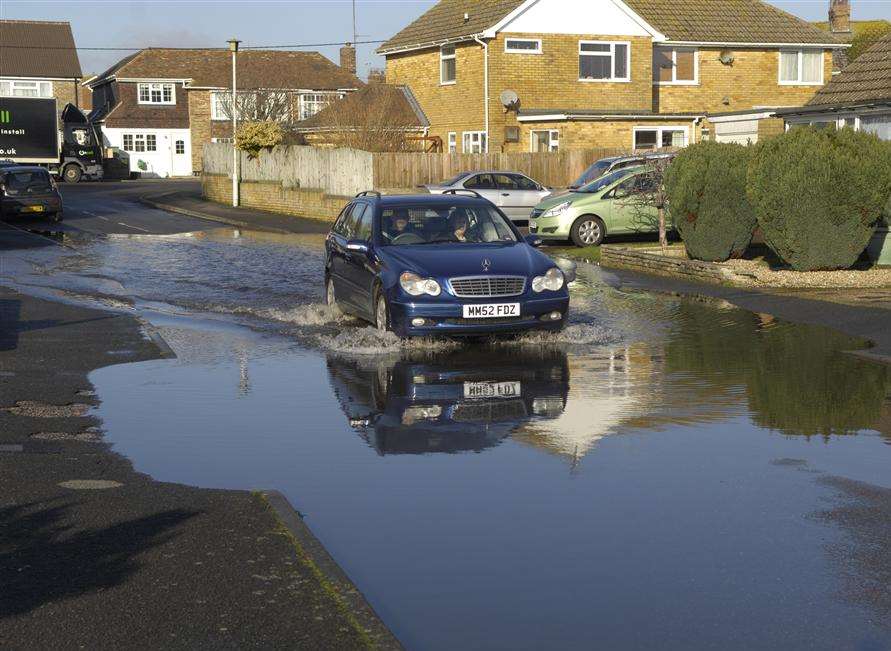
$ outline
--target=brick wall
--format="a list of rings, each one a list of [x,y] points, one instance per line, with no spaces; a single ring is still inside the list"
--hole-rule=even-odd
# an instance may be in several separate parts
[[[193,172],[201,172],[204,144],[211,142],[212,135],[210,91],[202,90],[189,90],[188,95],[189,122],[191,146],[192,166]]]
[[[240,200],[243,207],[268,211],[283,214],[332,222],[351,198],[328,195],[321,191],[308,189],[285,188],[278,182],[241,182],[240,187]],[[221,203],[232,204],[232,181],[228,176],[203,174],[202,179],[203,195],[209,200]]]
[[[57,101],[57,112],[61,119],[61,113],[67,103],[72,103],[79,107],[78,96],[77,82],[73,80],[69,81],[53,81],[53,95]]]
[[[799,106],[807,102],[821,86],[814,85],[779,85],[779,52],[775,50],[733,49],[734,62],[730,65],[723,65],[718,59],[722,49],[700,48],[699,53],[699,83],[695,85],[654,85],[654,109],[661,113],[682,112],[720,112],[746,110],[756,107]],[[832,66],[832,53],[827,50],[824,54],[824,81],[828,82],[831,76]],[[725,98],[729,99],[729,104],[724,103]]]

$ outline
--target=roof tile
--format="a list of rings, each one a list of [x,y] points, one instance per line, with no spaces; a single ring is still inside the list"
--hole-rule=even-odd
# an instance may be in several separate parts
[[[0,20],[0,75],[27,77],[82,78],[82,73],[71,28],[68,22],[9,20]]]
[[[847,104],[854,104],[879,100],[891,101],[891,33],[880,39],[815,94],[813,98],[808,102],[808,106]]]

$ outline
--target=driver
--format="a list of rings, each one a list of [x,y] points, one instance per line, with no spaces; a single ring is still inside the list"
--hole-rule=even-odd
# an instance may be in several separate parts
[[[398,211],[389,220],[389,227],[386,232],[387,238],[391,241],[404,234],[413,232],[408,217],[407,212],[403,211]]]
[[[449,223],[450,237],[459,242],[466,242],[467,240],[468,219],[464,212],[454,212],[449,219]]]

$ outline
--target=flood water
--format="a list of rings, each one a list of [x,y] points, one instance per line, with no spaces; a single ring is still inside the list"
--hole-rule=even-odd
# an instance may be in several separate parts
[[[16,276],[32,287],[97,297],[150,319],[178,358],[102,368],[92,374],[107,440],[140,470],[159,480],[222,488],[275,489],[284,493],[400,640],[410,649],[501,648],[818,648],[883,649],[891,646],[891,371],[846,353],[865,344],[823,328],[788,324],[731,307],[612,289],[598,270],[586,270],[573,290],[571,323],[565,335],[492,342],[450,343],[419,342],[407,347],[321,307],[320,242],[222,231],[191,236],[118,238],[72,244],[71,251],[26,251],[17,257]]]

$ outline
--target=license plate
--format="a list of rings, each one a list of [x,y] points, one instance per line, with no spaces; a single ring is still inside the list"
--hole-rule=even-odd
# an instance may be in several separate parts
[[[44,207],[40,205],[34,205],[30,206],[26,206],[22,208],[23,212],[42,212],[44,211]]]
[[[495,318],[516,317],[520,316],[520,303],[507,303],[505,304],[485,304],[463,305],[463,316],[465,319],[486,318]]]
[[[521,396],[521,382],[464,382],[464,398],[469,399],[500,398],[515,398]]]

